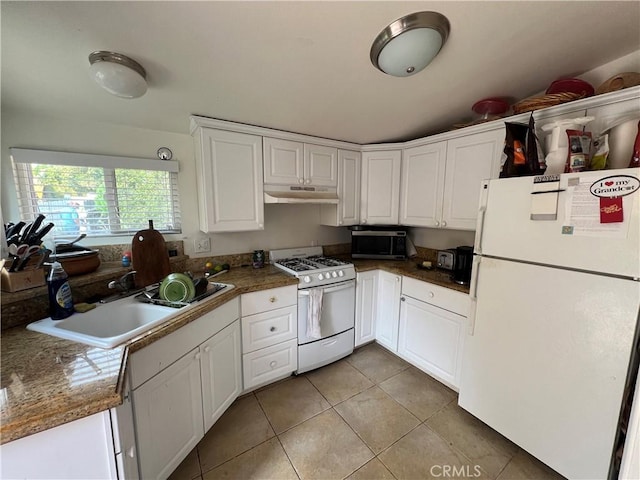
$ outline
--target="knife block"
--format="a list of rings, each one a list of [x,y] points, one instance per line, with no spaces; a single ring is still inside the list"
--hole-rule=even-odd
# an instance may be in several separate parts
[[[46,285],[45,272],[43,267],[33,269],[14,272],[10,272],[5,268],[3,268],[0,274],[1,280],[1,290],[7,292],[16,292],[41,286]]]

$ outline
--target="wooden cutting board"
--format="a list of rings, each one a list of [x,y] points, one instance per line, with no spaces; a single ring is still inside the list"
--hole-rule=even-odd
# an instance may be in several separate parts
[[[141,230],[134,235],[131,245],[133,269],[137,272],[135,276],[135,284],[139,289],[160,281],[170,274],[170,266],[169,257],[164,238],[161,233],[153,228],[153,221],[149,219],[149,229]]]

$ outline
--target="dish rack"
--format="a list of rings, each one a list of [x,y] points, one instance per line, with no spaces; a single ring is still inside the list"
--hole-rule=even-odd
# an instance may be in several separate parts
[[[144,303],[176,308],[182,308],[192,303],[200,301],[228,287],[227,284],[209,282],[208,290],[202,294],[195,297],[188,302],[172,302],[159,298],[159,285],[155,284],[150,288],[139,294],[134,297],[137,301]]]

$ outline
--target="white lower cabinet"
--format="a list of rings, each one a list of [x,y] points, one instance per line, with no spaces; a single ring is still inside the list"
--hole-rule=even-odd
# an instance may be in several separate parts
[[[265,384],[290,374],[297,369],[297,339],[293,339],[288,341],[258,350],[244,355],[243,359],[244,381],[244,385],[245,389],[251,389]]]
[[[0,478],[5,479],[27,478],[32,479],[115,479],[124,477],[117,477],[114,447],[109,411],[104,411],[50,429],[9,442],[0,446]]]
[[[244,390],[250,390],[287,376],[296,370],[298,366],[297,323],[297,285],[288,286],[248,293],[241,296],[242,324],[242,341]]]
[[[401,284],[402,276],[379,270],[378,275],[377,295],[376,304],[376,314],[375,335],[377,342],[396,353],[398,346],[398,336],[399,314]]]
[[[204,343],[200,347],[200,351],[203,412],[204,418],[204,428],[206,433],[238,396],[242,390],[241,340],[240,335],[240,322],[236,321]]]
[[[134,397],[139,450],[140,469],[142,478],[149,479],[167,478],[204,435],[200,370],[200,350],[196,348],[134,391]]]
[[[398,350],[399,355],[417,367],[454,389],[458,390],[461,372],[461,366],[467,320],[466,315],[468,308],[468,295],[407,277],[404,277],[401,301]]]
[[[136,443],[131,394],[128,385],[128,376],[126,377],[123,395],[123,402],[120,406],[110,409],[111,422],[112,426],[114,450],[116,455],[116,463],[119,480],[135,480],[139,479],[137,450]]]
[[[224,411],[237,397],[241,390],[242,378],[239,315],[239,301],[235,299],[204,315],[173,333],[132,354],[130,360],[133,406],[137,439],[137,449],[140,477],[146,479],[167,478],[182,461]]]
[[[358,272],[356,282],[356,307],[355,330],[355,345],[356,347],[375,340],[376,336],[376,329],[375,331],[377,308],[376,301],[379,270],[372,270],[374,271]]]

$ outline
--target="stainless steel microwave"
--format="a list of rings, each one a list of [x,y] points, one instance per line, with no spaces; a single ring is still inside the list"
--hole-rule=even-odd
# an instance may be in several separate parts
[[[356,230],[352,230],[352,243],[351,252],[352,258],[377,259],[397,259],[399,260],[407,258],[407,231],[382,229]]]

